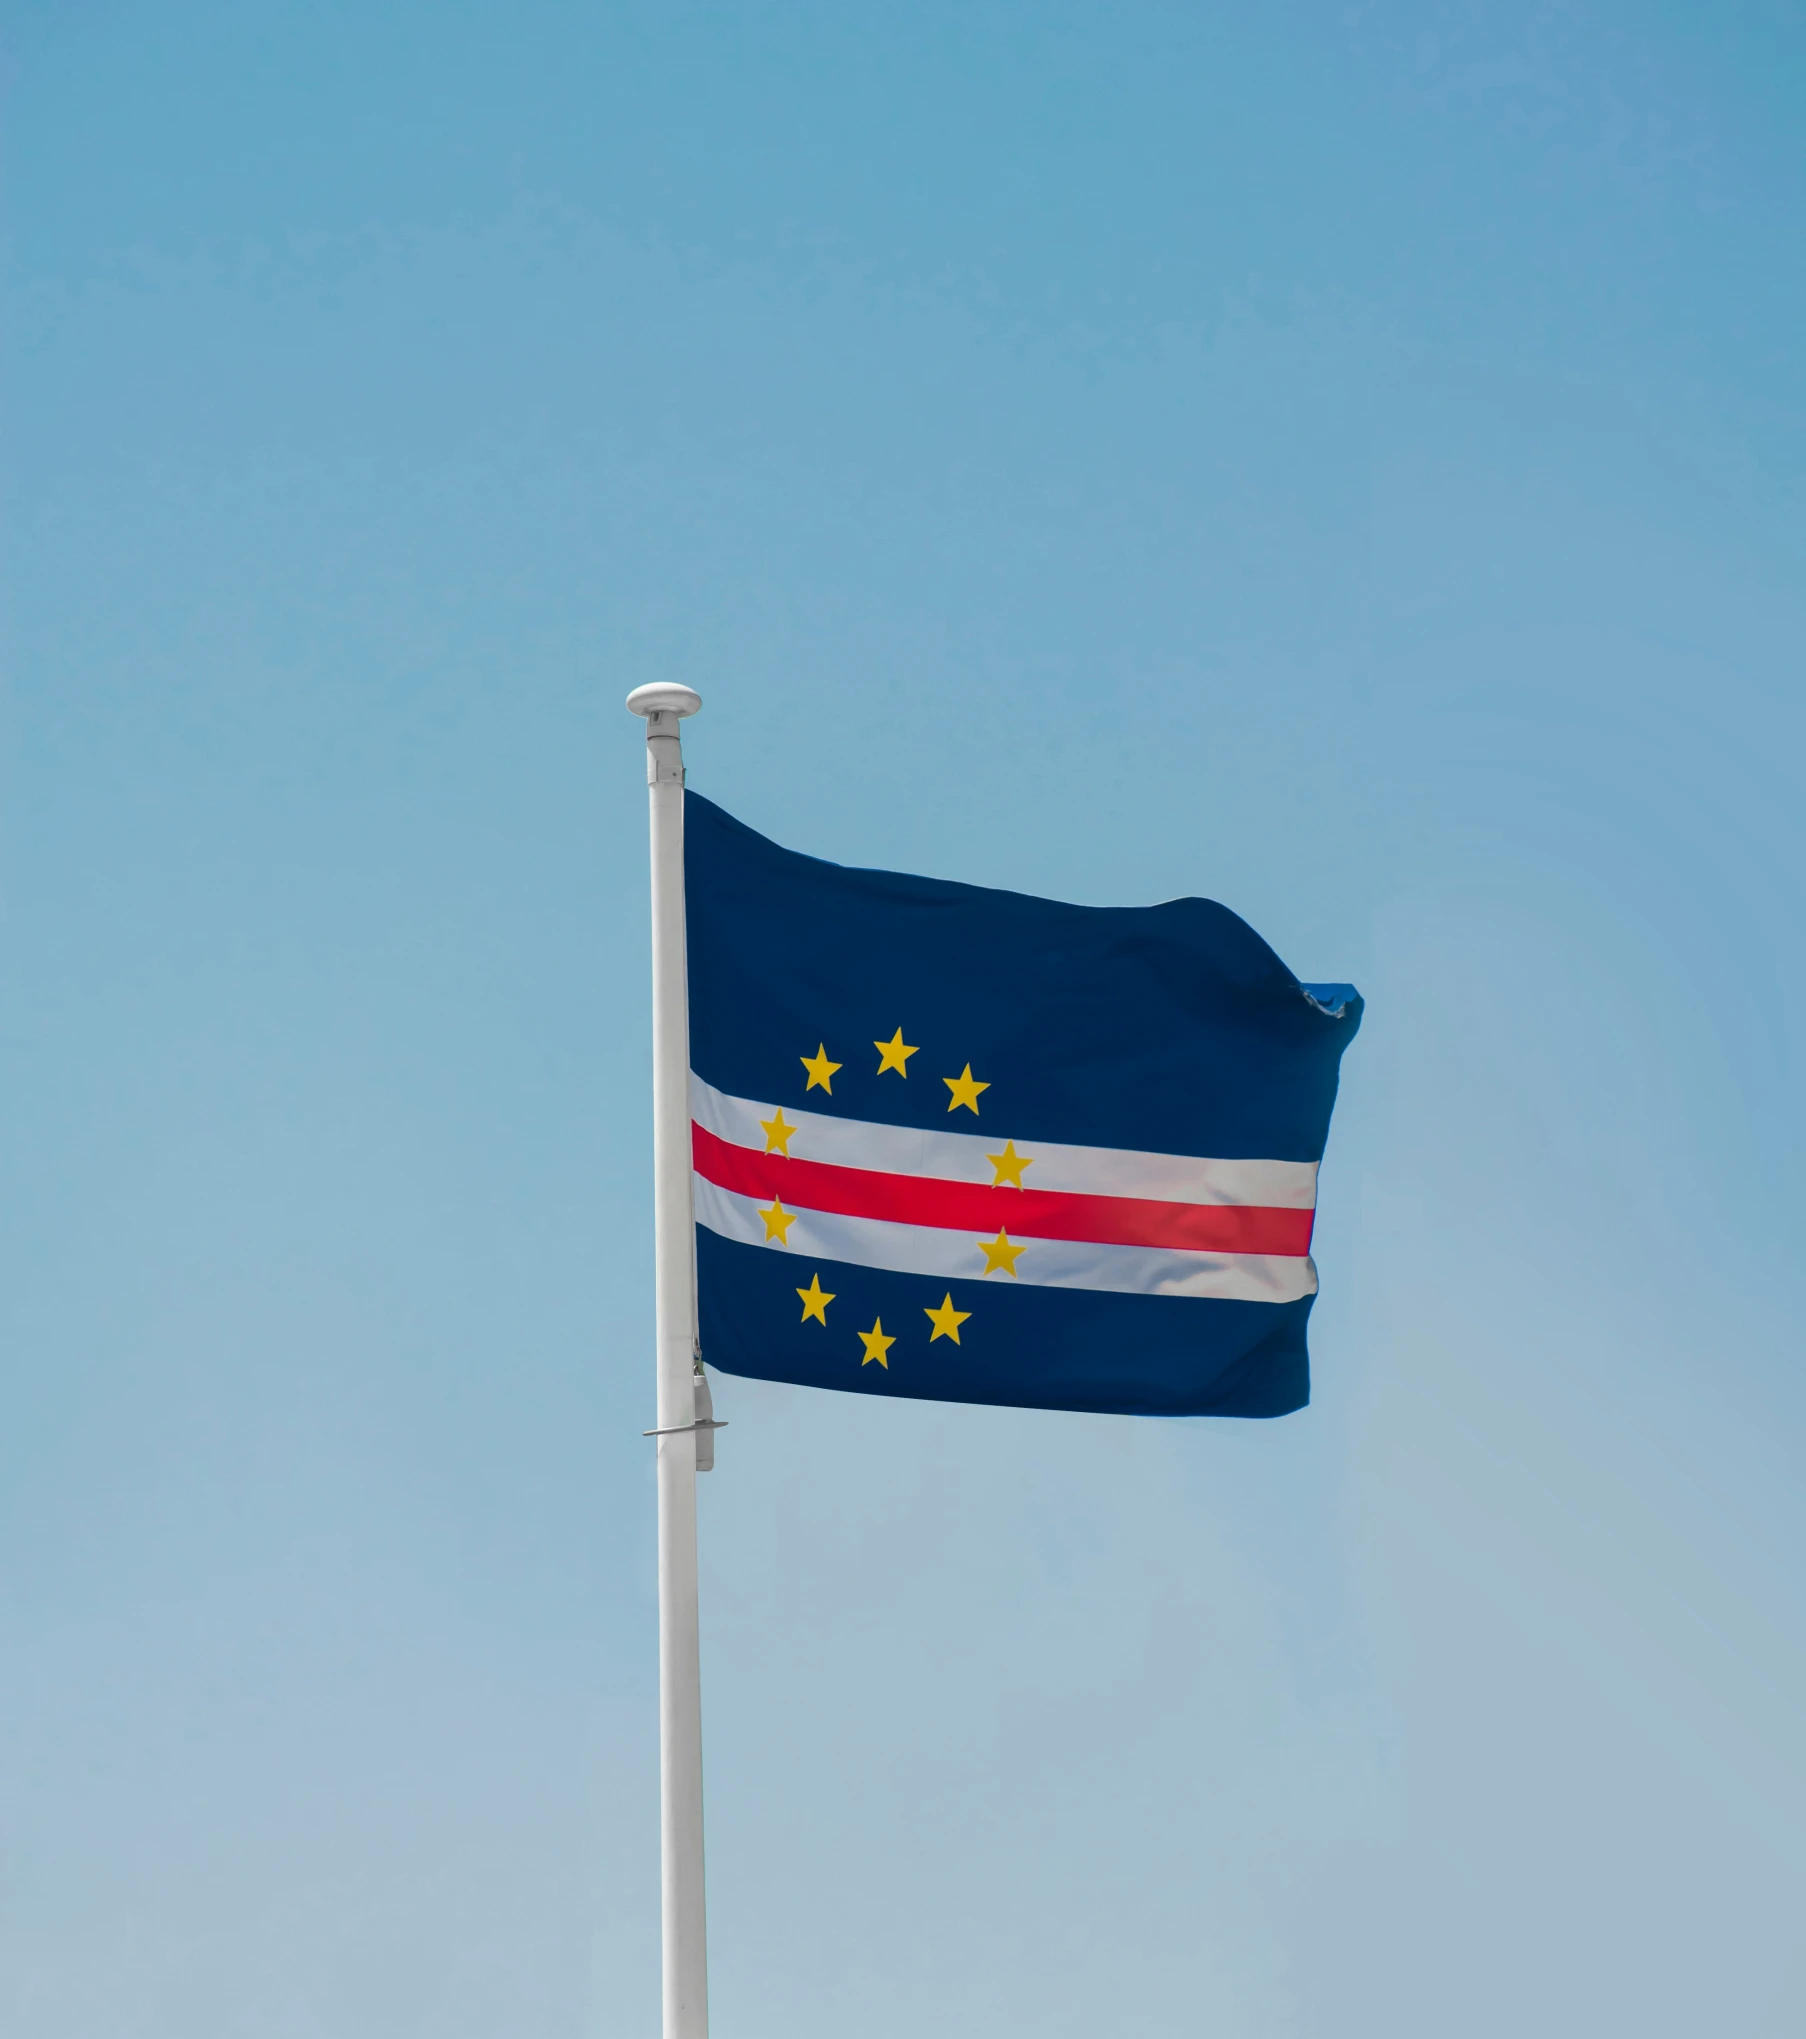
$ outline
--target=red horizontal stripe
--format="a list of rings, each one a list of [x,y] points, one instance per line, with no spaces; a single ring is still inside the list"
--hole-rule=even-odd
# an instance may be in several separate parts
[[[790,1208],[989,1235],[1003,1229],[1013,1238],[1039,1238],[1221,1253],[1299,1256],[1308,1253],[1314,1214],[1311,1210],[1227,1205],[1194,1205],[1154,1200],[989,1186],[865,1170],[757,1151],[728,1143],[698,1124],[692,1126],[695,1167],[705,1178],[725,1190],[761,1199],[779,1198]]]

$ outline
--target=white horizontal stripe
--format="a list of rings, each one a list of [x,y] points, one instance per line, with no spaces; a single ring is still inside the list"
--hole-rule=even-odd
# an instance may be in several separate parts
[[[1030,1285],[1184,1297],[1283,1303],[1314,1293],[1318,1286],[1314,1263],[1307,1257],[1211,1254],[1154,1248],[1031,1239],[1015,1262],[1015,1280]],[[1006,1285],[1012,1277],[1000,1269],[986,1276],[984,1256],[975,1237],[967,1233],[804,1210],[796,1213],[782,1241],[770,1240],[769,1251],[941,1278],[982,1279]],[[766,1228],[756,1200],[722,1189],[697,1173],[693,1178],[696,1221],[726,1239],[767,1246]]]
[[[1028,1141],[1017,1143],[1017,1152],[1034,1165],[1024,1172],[1022,1187],[1192,1204],[1314,1209],[1318,1164],[1266,1160],[1197,1158],[1154,1152]],[[987,1155],[1004,1151],[1007,1132],[975,1133],[915,1129],[834,1117],[785,1106],[784,1122],[797,1128],[784,1148],[790,1157],[894,1174],[991,1185],[996,1173]],[[692,1118],[721,1139],[763,1153],[768,1146],[762,1123],[773,1119],[777,1107],[724,1094],[690,1073]]]

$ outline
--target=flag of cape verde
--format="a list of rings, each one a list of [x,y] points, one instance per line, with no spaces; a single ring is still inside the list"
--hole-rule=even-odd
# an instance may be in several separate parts
[[[699,1342],[706,1362],[729,1373],[892,1396],[1140,1414],[1275,1416],[1309,1400],[1306,1323],[1318,1283],[1310,1250],[1318,1178],[1342,1054],[1358,1028],[1362,1003],[1350,986],[1303,985],[1247,925],[1220,904],[1191,898],[1140,909],[1086,908],[933,879],[842,867],[780,849],[693,792],[684,807]]]

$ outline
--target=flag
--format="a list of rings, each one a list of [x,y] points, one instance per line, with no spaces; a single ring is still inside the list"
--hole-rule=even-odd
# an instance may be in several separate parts
[[[684,822],[696,1271],[701,1356],[730,1374],[891,1396],[1153,1415],[1277,1416],[1308,1402],[1307,1321],[1318,1285],[1310,1248],[1319,1173],[1343,1052],[1358,1028],[1363,1003],[1350,985],[1302,984],[1249,926],[1221,904],[1191,897],[1147,908],[1088,908],[941,880],[839,866],[780,848],[690,792]]]

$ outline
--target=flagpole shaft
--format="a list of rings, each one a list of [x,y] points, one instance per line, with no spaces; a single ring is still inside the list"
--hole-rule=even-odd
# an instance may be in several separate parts
[[[628,705],[646,717],[651,859],[657,1424],[675,1434],[657,1436],[663,2016],[663,2039],[706,2039],[708,2025],[696,1509],[696,1431],[693,1379],[695,1345],[683,837],[681,718],[701,705],[697,695],[679,686],[657,685],[636,690]]]

